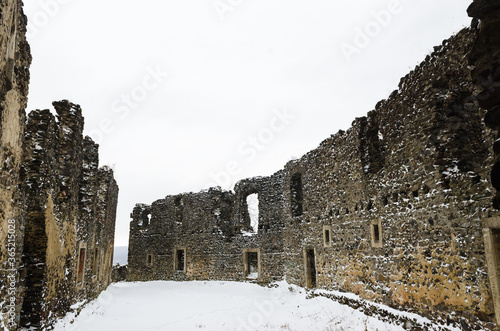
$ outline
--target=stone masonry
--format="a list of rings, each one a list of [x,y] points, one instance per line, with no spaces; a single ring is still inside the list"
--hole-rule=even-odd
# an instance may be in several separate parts
[[[473,81],[479,89],[477,97],[480,106],[487,110],[484,121],[487,126],[495,131],[497,140],[493,143],[494,162],[490,177],[492,185],[497,191],[493,199],[494,208],[500,209],[500,139],[500,86],[500,0],[475,0],[468,9],[468,15],[474,18],[473,24],[477,31],[477,37],[468,56],[469,62],[473,67],[472,74]],[[500,258],[500,218],[490,218],[484,225],[483,232],[491,288],[498,325],[500,325],[500,272],[498,268],[498,262]]]
[[[37,110],[29,113],[25,137],[24,161],[21,173],[23,192],[26,192],[24,244],[21,272],[23,299],[20,321],[22,326],[29,327],[46,328],[57,317],[68,311],[74,303],[95,298],[111,282],[111,274],[118,187],[109,168],[98,168],[98,146],[88,137],[83,138],[83,119],[80,107],[65,100],[53,103],[57,114],[57,119],[47,110]]]
[[[283,256],[284,252],[282,212],[283,200],[281,194],[283,190],[283,177],[281,172],[270,177],[254,178],[239,182],[234,193],[215,188],[199,193],[182,194],[155,201],[151,206],[139,204],[135,207],[131,215],[133,220],[130,225],[131,230],[127,279],[131,281],[165,279],[188,280],[219,279],[224,280],[244,280],[251,270],[243,270],[241,260],[257,255],[259,261],[258,272],[258,281],[267,282],[280,279],[284,276]],[[251,232],[246,196],[255,193],[259,193],[259,209],[261,213],[258,233]]]
[[[495,308],[498,316],[498,284],[490,278],[500,260],[500,230],[494,230],[494,245],[489,248],[484,231],[492,224],[497,224],[498,212],[490,203],[495,194],[490,182],[489,165],[495,160],[490,150],[496,135],[482,120],[486,112],[476,96],[481,92],[471,75],[474,68],[469,65],[469,56],[481,32],[474,28],[463,30],[440,45],[420,64],[400,81],[398,88],[364,117],[355,119],[350,129],[333,135],[298,160],[291,161],[273,176],[240,180],[233,193],[214,188],[201,192],[168,196],[149,205],[137,204],[131,215],[127,280],[248,280],[264,283],[279,279],[310,288],[324,288],[355,293],[365,299],[421,314],[437,322],[454,324],[464,329],[482,327],[495,329]],[[250,232],[246,196],[257,192],[259,200],[259,224],[257,233]],[[251,269],[258,270],[257,278],[249,277]]]
[[[0,241],[0,329],[5,330],[18,330],[21,326],[38,330],[48,329],[56,318],[69,311],[72,305],[93,299],[110,284],[113,252],[118,187],[109,168],[98,168],[98,146],[89,138],[82,135],[84,123],[80,107],[67,101],[54,102],[57,118],[48,110],[37,110],[25,117],[29,81],[30,49],[25,37],[27,20],[23,13],[21,0],[0,0]]]
[[[20,181],[19,177],[23,153],[23,139],[25,123],[25,110],[27,103],[29,76],[29,68],[31,61],[30,49],[25,37],[27,20],[22,10],[22,0],[6,0],[0,2],[0,161],[1,168],[0,175],[0,299],[2,313],[19,306],[19,294],[15,283],[19,280],[17,270],[20,264],[21,249],[23,240],[22,221],[22,193],[19,189]],[[7,323],[7,318],[1,318],[0,327]],[[7,285],[13,283],[13,288]],[[9,269],[16,270],[10,273]]]

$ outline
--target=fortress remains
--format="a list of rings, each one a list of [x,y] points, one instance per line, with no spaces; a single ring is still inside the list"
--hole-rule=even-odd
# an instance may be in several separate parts
[[[500,86],[500,5],[499,1],[475,1],[468,13],[474,17],[473,26],[444,41],[419,65],[400,81],[398,88],[364,117],[355,119],[348,131],[341,131],[322,142],[318,148],[291,162],[272,176],[245,179],[236,184],[234,192],[213,188],[197,193],[188,193],[162,198],[149,205],[137,204],[131,214],[127,281],[169,280],[218,280],[253,281],[264,284],[283,279],[291,283],[311,288],[326,288],[355,293],[365,299],[412,311],[444,323],[453,323],[460,327],[484,327],[495,329],[494,323],[500,318],[500,264],[500,217],[497,209],[500,204],[494,188],[500,188],[496,167],[500,161],[491,151],[493,144],[499,150],[496,131],[500,126],[500,91],[492,86]],[[246,198],[257,193],[259,213],[257,231],[252,230]]]
[[[54,102],[56,117],[48,110],[36,110],[25,116],[29,81],[30,49],[25,37],[27,20],[23,13],[21,0],[0,1],[0,225],[0,330],[17,330],[21,327],[39,330],[48,330],[56,318],[61,317],[77,303],[83,304],[97,297],[111,283],[111,275],[118,187],[109,168],[98,168],[99,159],[98,146],[89,137],[83,137],[84,121],[80,107],[67,101]]]
[[[202,192],[167,196],[148,205],[138,204],[131,213],[128,280],[223,280],[250,281],[266,284],[281,279],[310,288],[326,288],[355,293],[365,299],[418,313],[438,322],[453,324],[463,329],[485,327],[493,330],[500,322],[500,139],[500,0],[475,0],[467,11],[473,19],[472,26],[447,40],[401,81],[397,89],[364,117],[355,119],[348,132],[341,131],[323,141],[318,148],[291,162],[271,176],[245,179],[237,184],[233,192],[212,188]],[[50,328],[54,320],[74,307],[93,299],[110,284],[118,187],[109,167],[98,168],[98,146],[82,133],[84,122],[80,107],[66,100],[53,103],[56,116],[48,110],[36,110],[26,116],[31,51],[25,37],[27,20],[23,13],[21,0],[0,1],[0,255],[0,327],[9,330]],[[246,197],[258,194],[259,224],[252,228]]]

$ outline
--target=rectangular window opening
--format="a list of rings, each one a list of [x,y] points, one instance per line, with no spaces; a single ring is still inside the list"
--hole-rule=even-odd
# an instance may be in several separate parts
[[[332,241],[332,233],[331,226],[327,225],[326,225],[324,226],[323,227],[323,231],[324,247],[331,247]]]
[[[175,270],[178,271],[185,271],[185,249],[177,249],[175,253]]]
[[[98,260],[99,254],[99,250],[97,247],[94,252],[94,264],[93,268],[95,276],[96,275],[98,275],[99,259]]]
[[[374,236],[374,240],[376,243],[380,242],[380,238],[379,227],[377,224],[374,224],[373,227]]]
[[[153,258],[152,254],[148,254],[147,257],[147,264],[148,266],[152,266],[153,262]]]
[[[371,241],[372,247],[377,248],[381,248],[382,246],[382,226],[381,221],[380,219],[376,221],[371,223]]]
[[[85,262],[86,248],[81,247],[79,250],[78,266],[77,275],[77,283],[82,283],[84,279],[85,267]]]

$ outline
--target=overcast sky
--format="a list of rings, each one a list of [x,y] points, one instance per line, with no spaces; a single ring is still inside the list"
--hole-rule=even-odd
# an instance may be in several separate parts
[[[140,0],[25,0],[25,11],[29,20],[29,37],[33,58],[28,110],[51,108],[51,101],[65,99],[81,105],[85,119],[85,133],[100,144],[100,164],[112,167],[120,188],[115,245],[128,245],[129,215],[135,203],[150,203],[167,195],[200,190],[217,185],[229,190],[240,179],[261,175],[269,175],[281,169],[290,159],[300,157],[340,129],[347,130],[355,117],[363,116],[396,88],[399,80],[445,39],[471,23],[465,11],[472,0]]]

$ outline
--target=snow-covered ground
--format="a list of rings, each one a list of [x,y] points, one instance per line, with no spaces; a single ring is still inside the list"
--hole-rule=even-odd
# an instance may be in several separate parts
[[[270,330],[362,330],[405,330],[400,326],[390,324],[368,316],[357,310],[323,297],[306,299],[306,291],[302,288],[281,282],[272,287],[263,287],[249,283],[227,282],[189,282],[157,281],[156,282],[114,283],[94,301],[86,305],[77,317],[72,312],[57,323],[55,330],[110,330],[131,331],[162,330],[175,331],[198,330],[231,331]],[[416,317],[412,314],[399,313],[405,316]],[[422,317],[416,318],[425,321]]]

